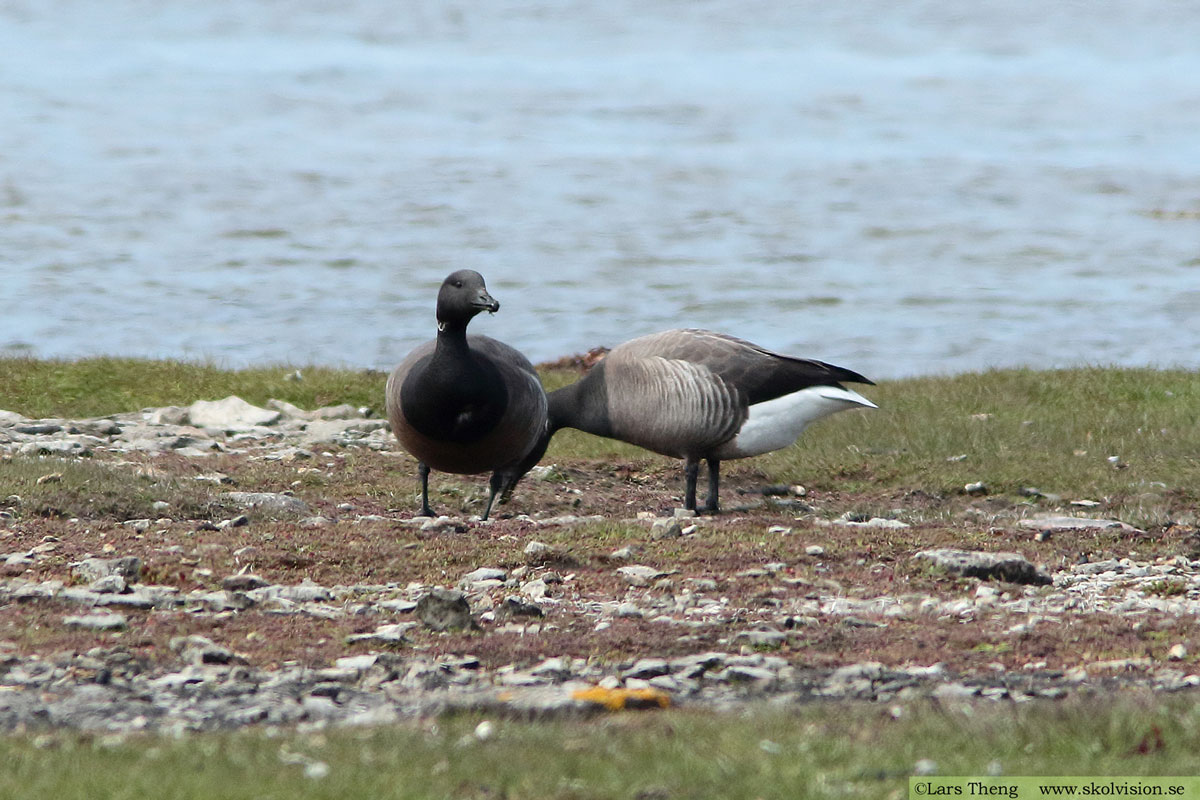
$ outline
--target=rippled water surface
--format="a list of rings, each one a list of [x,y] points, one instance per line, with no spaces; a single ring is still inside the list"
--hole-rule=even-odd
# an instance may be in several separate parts
[[[680,324],[711,327],[885,377],[1022,364],[1200,364],[1200,3],[1180,0],[938,2],[679,2],[632,0],[509,3],[123,0],[58,2],[0,0],[0,349],[46,356],[109,354],[211,358],[228,365],[283,362],[388,367],[432,332],[435,287],[453,267],[478,268],[504,308],[472,329],[503,339],[540,361]]]

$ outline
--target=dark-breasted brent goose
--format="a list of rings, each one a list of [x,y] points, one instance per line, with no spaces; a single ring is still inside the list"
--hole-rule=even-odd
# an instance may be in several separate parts
[[[392,373],[386,386],[386,407],[391,426],[401,445],[417,459],[421,488],[421,514],[432,515],[428,500],[428,477],[430,470],[462,474],[492,471],[489,498],[481,519],[487,520],[499,490],[511,490],[523,473],[521,463],[547,434],[547,398],[535,370],[526,357],[512,347],[488,337],[466,334],[469,321],[481,311],[496,312],[500,304],[489,295],[482,275],[472,270],[459,270],[446,277],[439,290],[436,309],[438,336],[416,348]]]

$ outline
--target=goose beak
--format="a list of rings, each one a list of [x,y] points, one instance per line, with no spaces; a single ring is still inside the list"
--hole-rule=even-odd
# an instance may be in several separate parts
[[[490,313],[494,313],[499,310],[500,304],[484,290],[481,291],[477,298],[472,302],[472,306],[480,310],[485,310]]]

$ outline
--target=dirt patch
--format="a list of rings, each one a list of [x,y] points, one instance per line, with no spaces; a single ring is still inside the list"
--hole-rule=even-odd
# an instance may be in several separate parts
[[[10,557],[3,568],[7,580],[85,585],[71,566],[89,557],[137,556],[143,564],[141,581],[185,592],[221,591],[224,578],[247,571],[272,584],[388,587],[399,598],[409,586],[454,585],[478,566],[524,571],[519,578],[473,597],[476,612],[493,610],[527,581],[546,576],[544,615],[517,632],[497,614],[472,633],[438,634],[415,628],[406,646],[437,655],[473,655],[489,666],[526,665],[554,655],[621,663],[646,655],[667,657],[713,649],[771,652],[803,667],[829,667],[867,660],[896,665],[940,662],[959,673],[1034,664],[1060,671],[1118,659],[1165,661],[1172,646],[1200,653],[1200,638],[1185,613],[1094,613],[1037,621],[1030,631],[1011,632],[1034,614],[993,611],[973,605],[982,582],[940,573],[911,558],[919,550],[938,547],[1016,551],[1052,572],[1078,563],[1127,558],[1154,565],[1192,554],[1196,531],[1177,525],[1154,531],[1074,530],[1040,536],[1015,522],[1036,507],[1005,498],[940,497],[917,490],[869,495],[826,491],[780,496],[750,464],[729,469],[724,488],[725,511],[714,517],[679,520],[680,535],[656,539],[650,519],[670,516],[681,501],[678,464],[650,457],[620,464],[579,461],[559,464],[526,481],[490,524],[469,520],[487,496],[483,479],[435,475],[433,504],[455,519],[429,531],[412,524],[416,472],[405,454],[331,446],[305,462],[266,461],[241,454],[206,457],[94,457],[132,482],[152,476],[164,498],[174,499],[171,487],[185,487],[188,509],[204,508],[202,518],[158,517],[138,526],[110,516],[65,519],[40,507],[32,514],[19,507],[0,535],[0,550],[12,554],[39,550],[27,563]],[[322,620],[258,610],[134,609],[125,630],[90,632],[63,628],[61,618],[79,610],[60,600],[8,601],[0,611],[0,637],[19,653],[44,655],[123,643],[152,662],[170,663],[169,638],[197,633],[223,643],[257,667],[292,662],[319,668],[367,647],[344,641],[387,620],[343,614]],[[221,497],[229,490],[289,493],[306,502],[319,523],[260,519],[213,529],[237,513]],[[972,613],[955,616],[871,611],[866,600],[907,596],[968,603]],[[630,562],[654,568],[663,576],[644,587],[630,586],[617,569]],[[1163,597],[1196,595],[1190,573],[1158,586]],[[877,513],[909,527],[850,527],[829,521],[868,519]],[[1057,590],[995,585],[1000,598],[1047,595]],[[809,613],[840,598],[861,603],[850,614]],[[739,640],[738,633],[758,628],[781,631],[776,641]],[[551,555],[532,564],[523,551],[533,540],[549,545]],[[633,608],[628,617],[579,610],[623,603]],[[582,521],[546,525],[547,518],[581,517]],[[216,473],[226,482],[214,484],[195,480]]]

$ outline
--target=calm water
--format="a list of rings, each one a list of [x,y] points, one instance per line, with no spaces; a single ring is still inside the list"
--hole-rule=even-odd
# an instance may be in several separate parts
[[[1183,0],[908,2],[591,0],[517,3],[121,0],[0,2],[0,349],[46,356],[102,354],[207,357],[229,365],[284,362],[389,367],[433,330],[433,293],[448,270],[466,266],[481,270],[503,309],[473,326],[543,360],[680,324],[711,327],[885,377],[1020,364],[1200,364],[1200,3]]]

